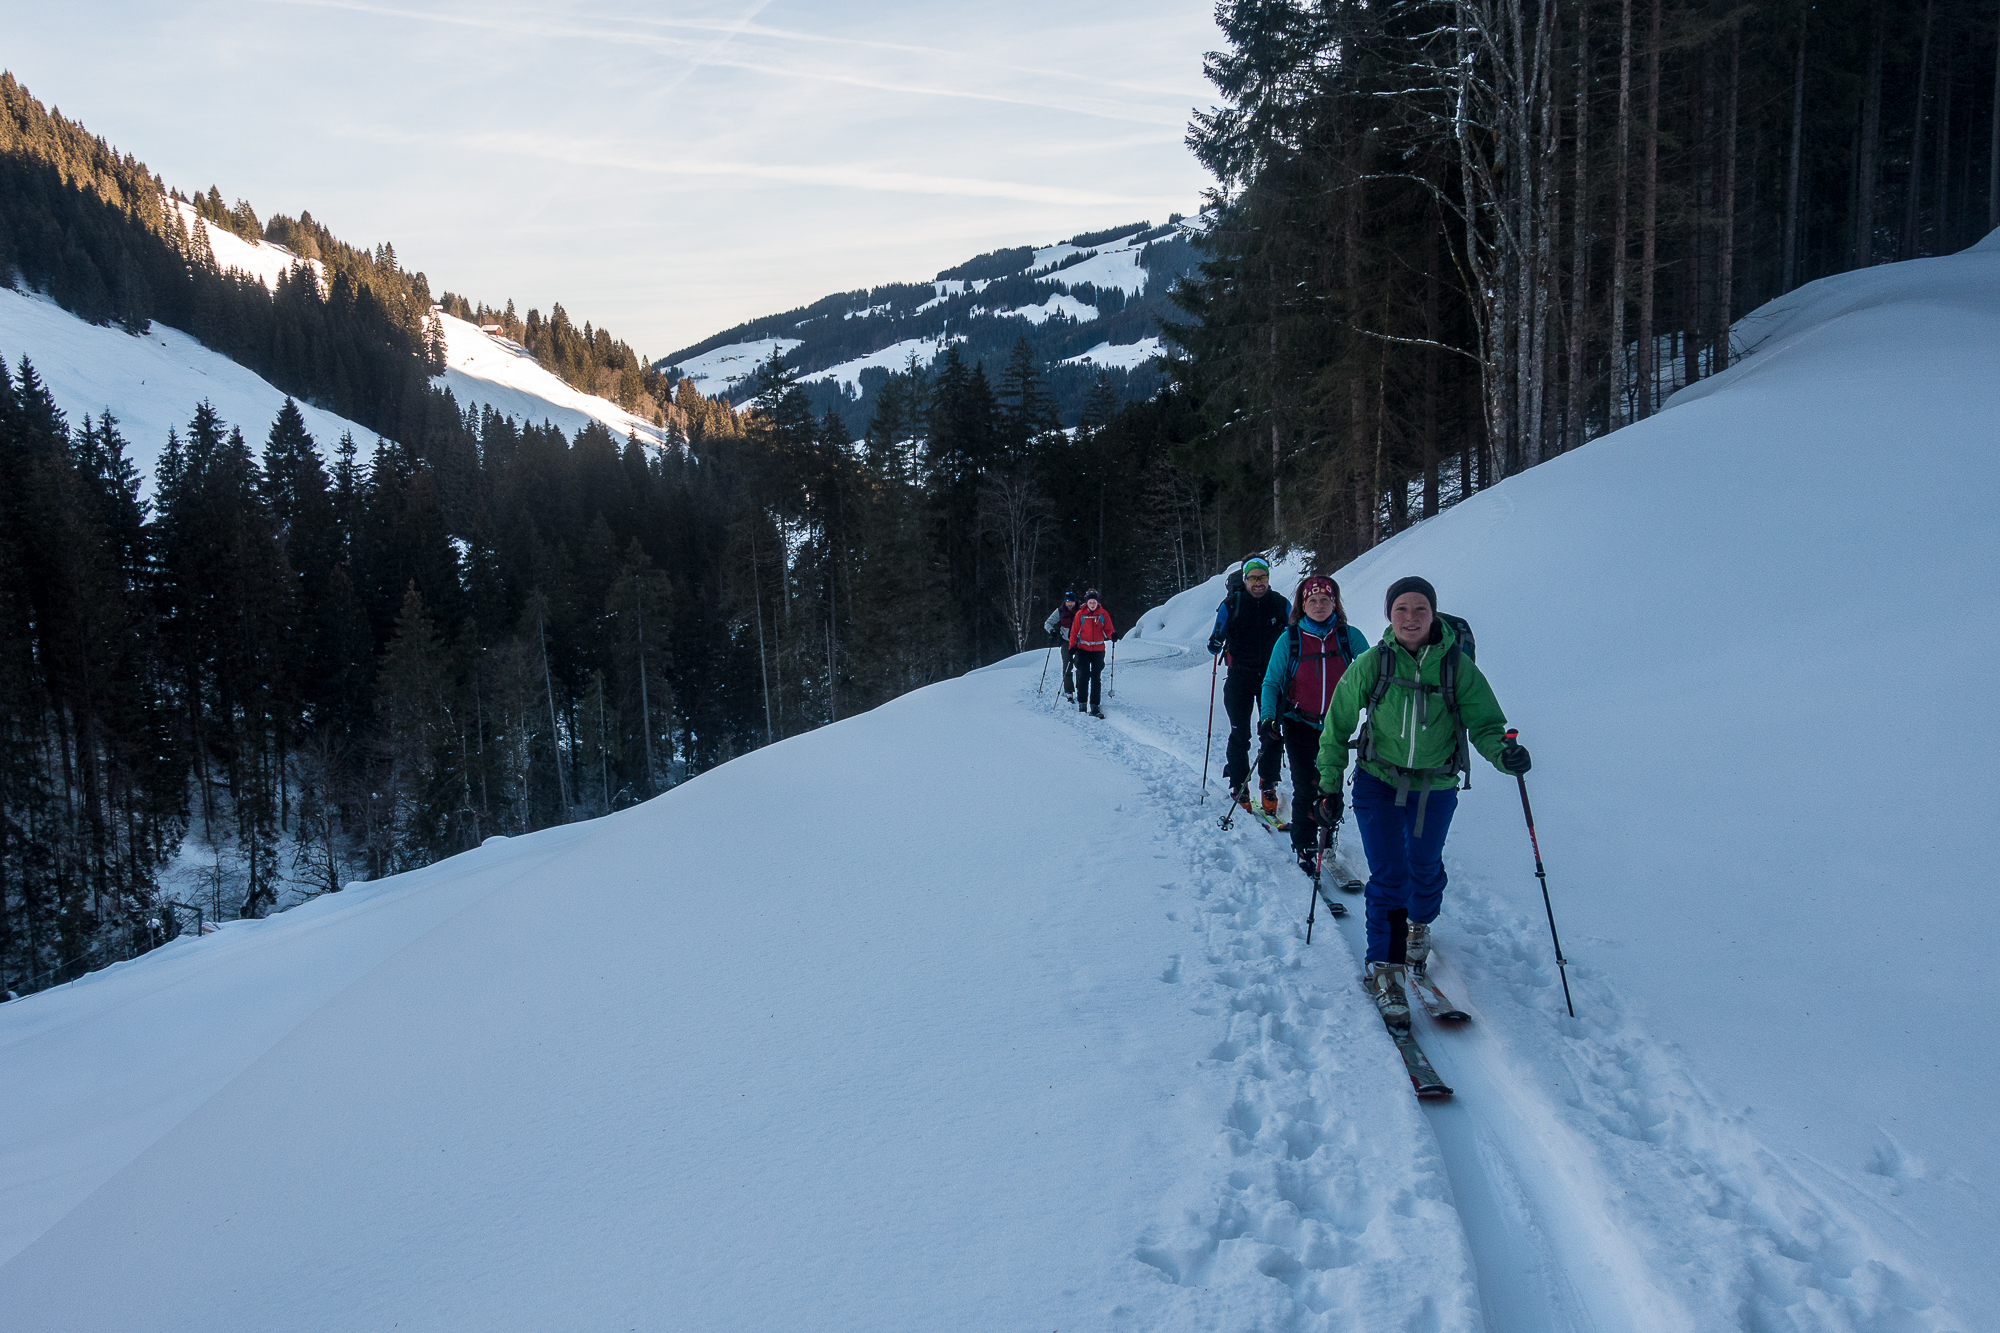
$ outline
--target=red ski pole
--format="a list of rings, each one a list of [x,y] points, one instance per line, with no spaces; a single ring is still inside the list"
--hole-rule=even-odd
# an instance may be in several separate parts
[[[1524,774],[1516,774],[1527,827],[1535,862],[1536,873],[1539,880],[1560,973],[1569,1015],[1574,1018],[1575,1014],[1566,975],[1566,960],[1560,947],[1544,870],[1525,782]],[[1503,735],[1509,744],[1516,743],[1517,729],[1508,729]]]

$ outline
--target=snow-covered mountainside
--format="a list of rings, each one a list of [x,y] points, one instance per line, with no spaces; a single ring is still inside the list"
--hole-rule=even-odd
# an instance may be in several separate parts
[[[1176,217],[1162,227],[1141,224],[1078,236],[1056,245],[999,250],[943,271],[932,282],[896,284],[830,296],[805,307],[729,329],[657,363],[688,378],[705,393],[743,398],[752,392],[756,369],[777,351],[826,404],[838,408],[858,430],[871,407],[867,396],[893,371],[930,364],[950,341],[967,361],[981,360],[996,377],[1017,341],[1026,339],[1070,422],[1097,374],[1105,371],[1122,397],[1144,397],[1158,383],[1150,367],[1161,351],[1158,320],[1171,314],[1167,291],[1197,260],[1190,238],[1197,224]]]
[[[1457,1098],[1419,1107],[1357,978],[1356,918],[1304,935],[1306,888],[1281,839],[1248,822],[1217,829],[1217,780],[1202,803],[1209,627],[1220,578],[1136,617],[1118,648],[1104,723],[1062,708],[1035,652],[744,757],[618,816],[516,839],[150,954],[0,1009],[0,1309],[23,1328],[787,1329],[1826,1330],[1973,1333],[1999,1301],[2000,1147],[1988,1131],[1998,999],[1978,985],[1998,925],[1983,668],[1994,648],[2000,250],[1830,278],[1753,317],[1756,351],[1661,414],[1477,495],[1338,571],[1355,623],[1379,635],[1386,584],[1422,572],[1478,631],[1479,660],[1536,761],[1528,779],[1578,1011],[1566,1017],[1514,782],[1482,766],[1453,824],[1436,971],[1474,1023],[1416,1031]]]
[[[183,430],[196,404],[206,398],[257,446],[287,396],[255,373],[198,343],[193,337],[157,322],[140,337],[86,322],[37,295],[0,287],[0,352],[12,366],[27,356],[73,423],[111,409],[131,444],[130,457],[149,479],[171,426]],[[606,399],[579,391],[545,369],[518,345],[441,312],[447,334],[447,370],[433,382],[451,390],[462,409],[482,406],[531,424],[552,423],[570,436],[593,421],[604,424],[620,439],[630,434],[657,446],[665,432]],[[279,276],[301,260],[288,249],[265,241],[250,243],[221,228],[210,227],[207,235],[220,268],[243,270],[273,288]],[[373,451],[375,433],[341,416],[301,403],[309,428],[327,457],[342,434],[351,431],[365,454]],[[191,228],[198,218],[190,206],[177,202]]]
[[[593,421],[607,426],[617,438],[632,436],[656,446],[666,442],[665,430],[603,398],[577,390],[539,364],[524,347],[496,333],[483,333],[479,327],[439,311],[446,332],[447,370],[433,382],[451,391],[461,407],[488,406],[498,413],[535,424],[551,423],[571,436]]]
[[[200,344],[193,337],[155,321],[144,335],[132,336],[115,327],[93,325],[38,296],[0,286],[0,354],[14,368],[25,355],[73,426],[110,409],[130,445],[128,455],[149,483],[171,427],[184,435],[196,405],[206,398],[225,421],[241,429],[254,448],[259,447],[287,396],[250,370]],[[365,456],[373,452],[376,435],[350,420],[302,403],[306,424],[330,462],[341,434],[351,432]]]

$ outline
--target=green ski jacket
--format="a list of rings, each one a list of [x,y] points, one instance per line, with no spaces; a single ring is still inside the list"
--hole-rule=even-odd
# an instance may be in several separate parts
[[[1456,724],[1441,694],[1392,684],[1370,718],[1376,758],[1360,765],[1384,783],[1398,784],[1396,769],[1443,769],[1429,778],[1432,790],[1455,786]],[[1348,760],[1348,740],[1355,732],[1364,704],[1374,688],[1385,658],[1393,663],[1392,676],[1439,687],[1443,662],[1455,636],[1447,623],[1437,621],[1437,638],[1413,656],[1397,642],[1391,628],[1346,670],[1332,694],[1316,760],[1322,791],[1338,791]],[[1474,749],[1498,767],[1507,722],[1488,682],[1472,659],[1460,654],[1457,670],[1457,703]]]

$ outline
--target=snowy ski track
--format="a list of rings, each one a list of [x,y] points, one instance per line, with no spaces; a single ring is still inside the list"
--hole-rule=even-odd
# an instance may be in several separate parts
[[[1356,1290],[1355,1275],[1332,1272],[1359,1264],[1377,1316],[1385,1291],[1411,1293],[1398,1328],[1484,1328],[1497,1333],[1649,1333],[1711,1328],[1932,1329],[1932,1300],[1806,1188],[1623,1014],[1617,995],[1576,958],[1591,941],[1571,940],[1570,980],[1579,1017],[1567,1018],[1535,882],[1525,862],[1520,882],[1497,891],[1469,883],[1454,858],[1431,971],[1471,1024],[1441,1025],[1416,1010],[1416,1035],[1455,1097],[1419,1104],[1359,979],[1366,938],[1362,895],[1344,895],[1345,919],[1320,909],[1311,947],[1304,944],[1307,891],[1286,839],[1243,817],[1227,832],[1216,826],[1228,799],[1220,776],[1227,725],[1218,708],[1206,803],[1200,801],[1203,733],[1185,724],[1188,679],[1199,677],[1205,714],[1208,659],[1180,645],[1125,643],[1119,692],[1102,723],[1057,702],[1059,720],[1138,774],[1157,803],[1162,838],[1188,865],[1190,951],[1165,960],[1161,976],[1221,1027],[1202,1069],[1229,1077],[1235,1093],[1208,1177],[1172,1203],[1136,1253],[1182,1287],[1200,1287],[1221,1265],[1251,1265],[1288,1287],[1295,1307],[1271,1327],[1345,1327],[1338,1293]],[[1474,775],[1478,798],[1515,800],[1511,784],[1487,768]],[[1354,879],[1368,873],[1350,820],[1338,852]],[[1346,1199],[1377,1206],[1357,1215]]]

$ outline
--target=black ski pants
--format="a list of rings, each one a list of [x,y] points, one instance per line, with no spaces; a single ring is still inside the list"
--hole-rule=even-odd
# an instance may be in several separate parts
[[[1321,795],[1317,765],[1317,756],[1322,734],[1320,729],[1298,719],[1287,717],[1281,723],[1285,749],[1292,773],[1293,793],[1290,832],[1295,851],[1316,848],[1319,823],[1317,805]]]
[[[1074,651],[1066,640],[1061,644],[1062,674],[1062,687],[1065,695],[1073,697],[1075,693],[1074,674]]]
[[[1077,673],[1076,690],[1079,711],[1099,710],[1101,678],[1106,656],[1105,650],[1095,650],[1080,648],[1073,651]]]
[[[1231,664],[1222,689],[1224,706],[1231,728],[1226,748],[1224,775],[1226,784],[1231,787],[1247,779],[1249,772],[1249,747],[1253,731],[1250,719],[1253,708],[1258,708],[1264,674],[1261,669],[1254,671]],[[1283,752],[1279,746],[1264,743],[1260,740],[1257,768],[1260,785],[1274,785],[1279,779]]]

